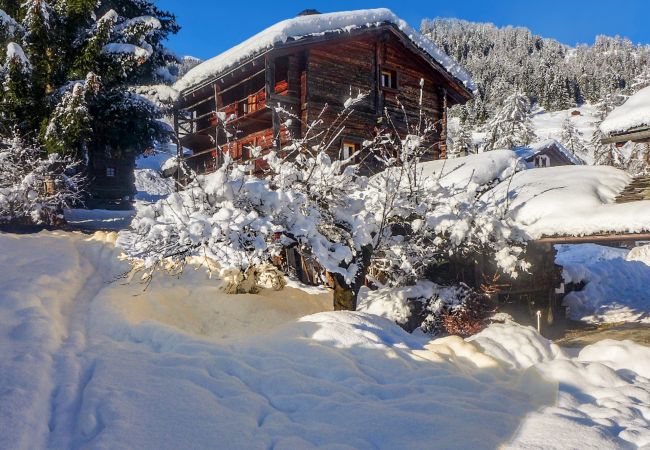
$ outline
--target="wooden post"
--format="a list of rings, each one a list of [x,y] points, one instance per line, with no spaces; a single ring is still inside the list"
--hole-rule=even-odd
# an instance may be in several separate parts
[[[441,117],[441,123],[440,146],[440,159],[447,159],[447,136],[448,134],[447,119],[448,101],[447,92],[444,88],[442,93],[443,97],[443,109]]]
[[[181,182],[182,170],[182,166],[183,148],[179,136],[179,111],[177,106],[174,106],[173,111],[173,121],[174,131],[177,149],[177,153],[176,157],[177,159],[175,191],[180,190]]]
[[[219,111],[221,108],[221,101],[220,88],[217,80],[214,85],[214,97],[215,107],[214,112],[216,121],[215,130],[215,164],[217,169],[220,168],[223,163],[223,154],[219,144],[220,132],[221,121],[219,117]]]
[[[266,66],[265,75],[265,90],[267,102],[267,106],[272,107],[272,118],[273,140],[273,145],[276,150],[280,150],[280,121],[277,113],[274,108],[275,105],[272,104],[272,99],[275,94],[275,88],[276,82],[275,75],[275,60],[267,55],[265,62]]]
[[[375,80],[375,110],[378,116],[379,117],[383,117],[384,101],[384,94],[382,89],[381,78],[382,74],[381,73],[382,66],[384,62],[383,57],[383,53],[384,43],[386,38],[385,35],[381,35],[375,45],[375,69],[376,73]]]

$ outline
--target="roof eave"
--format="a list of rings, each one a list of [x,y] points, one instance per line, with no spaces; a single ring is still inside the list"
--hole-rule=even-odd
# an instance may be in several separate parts
[[[458,90],[450,93],[455,102],[462,104],[474,98],[473,92],[466,87],[463,82],[454,76],[441,65],[437,60],[415,44],[407,35],[394,24],[390,22],[384,22],[378,25],[363,26],[351,31],[345,32],[349,35],[363,34],[369,30],[375,30],[388,29],[394,33],[413,51],[418,54],[424,59],[451,84],[455,86]],[[302,38],[289,40],[286,42],[277,44],[260,52],[251,55],[230,68],[212,76],[203,81],[185,89],[180,92],[179,98],[186,97],[214,83],[220,79],[240,69],[247,64],[275,50],[279,49],[308,44],[316,40],[326,40],[340,37],[341,31],[333,31],[319,36],[307,36]]]
[[[642,128],[638,128],[625,132],[611,135],[602,139],[601,142],[604,144],[613,144],[626,142],[631,141],[643,141],[650,140],[650,127],[644,127]]]

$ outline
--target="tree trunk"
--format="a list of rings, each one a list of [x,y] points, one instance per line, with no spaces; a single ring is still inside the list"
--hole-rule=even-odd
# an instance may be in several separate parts
[[[349,286],[345,281],[344,277],[338,274],[331,274],[334,286],[334,310],[339,311],[344,310],[355,311],[357,307],[357,300],[358,294],[361,288],[365,283],[367,273],[370,266],[373,250],[372,245],[368,245],[362,248],[362,254],[360,260],[353,262],[360,266],[352,286]]]
[[[347,286],[339,275],[333,275],[334,285],[334,294],[333,298],[335,311],[343,311],[347,310],[352,311],[356,310],[357,296],[353,289]]]

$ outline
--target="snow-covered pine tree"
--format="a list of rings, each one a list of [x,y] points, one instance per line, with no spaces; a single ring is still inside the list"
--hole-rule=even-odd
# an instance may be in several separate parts
[[[461,156],[465,156],[471,153],[474,153],[475,151],[472,134],[472,129],[468,121],[461,121],[461,122],[455,135],[454,144],[454,151],[457,155]]]
[[[567,117],[563,122],[562,128],[561,141],[564,146],[568,149],[579,159],[584,160],[587,150],[583,138],[583,134],[574,124],[570,117]]]
[[[621,168],[624,166],[623,157],[620,151],[612,144],[604,144],[602,141],[605,137],[598,124],[593,134],[590,144],[594,160],[594,165],[603,165]]]
[[[31,106],[32,102],[31,90],[32,84],[31,80],[32,72],[32,67],[21,46],[14,42],[10,42],[6,48],[4,64],[0,68],[0,137],[9,135],[14,132],[27,132],[33,123]]]
[[[646,176],[650,175],[650,144],[646,143],[634,143],[628,159],[627,159],[625,167],[628,172],[634,176]]]
[[[94,155],[110,154],[113,159],[130,159],[168,134],[170,128],[160,121],[163,111],[151,102],[135,93],[137,86],[172,81],[166,65],[179,60],[163,46],[164,40],[179,28],[173,15],[157,8],[151,0],[0,0],[0,61],[2,65],[1,121],[0,138],[12,139],[14,131],[35,147],[45,147],[48,151],[68,154],[92,164]]]
[[[487,126],[487,135],[484,146],[485,151],[503,148],[510,149],[515,147],[529,144],[535,137],[531,121],[530,110],[530,103],[527,97],[522,93],[518,91],[506,98],[502,106],[490,121]]]

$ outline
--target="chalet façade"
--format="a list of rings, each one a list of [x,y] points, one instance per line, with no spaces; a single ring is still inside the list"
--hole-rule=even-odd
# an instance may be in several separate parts
[[[304,137],[306,125],[314,121],[328,104],[323,122],[326,127],[344,107],[345,100],[358,92],[368,93],[348,121],[336,144],[336,157],[347,157],[359,150],[362,142],[372,137],[383,126],[382,119],[387,111],[398,131],[405,130],[407,121],[416,121],[420,112],[419,102],[421,89],[423,114],[438,125],[426,159],[444,158],[446,150],[446,109],[452,105],[464,103],[473,97],[471,80],[458,65],[434,45],[387,9],[370,10],[323,14],[310,10],[267,29],[220,55],[197,66],[176,83],[175,88],[181,93],[176,105],[175,126],[181,148],[190,149],[192,154],[183,158],[197,172],[211,172],[221,163],[223,153],[228,152],[234,160],[254,161],[257,168],[263,163],[251,155],[250,148],[266,150],[282,146],[290,135]],[[270,105],[283,107],[301,118],[286,125]],[[236,132],[224,132],[223,121]]]

